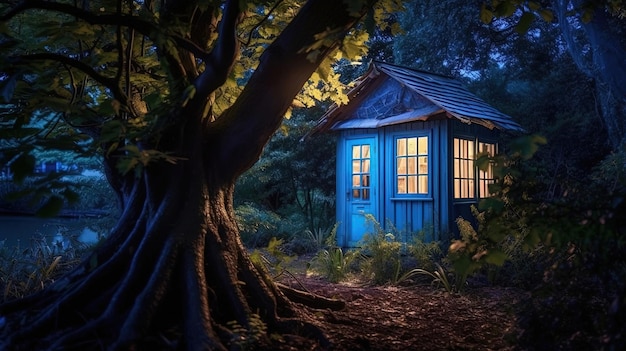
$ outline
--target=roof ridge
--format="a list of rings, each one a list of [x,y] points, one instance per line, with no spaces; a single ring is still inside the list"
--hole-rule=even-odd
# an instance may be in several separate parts
[[[425,70],[411,67],[398,65],[376,60],[371,61],[374,65],[389,66],[395,67],[401,69],[409,70],[414,72],[419,73],[441,77],[448,79],[454,80],[460,83],[462,83],[458,78],[448,75],[432,72]]]

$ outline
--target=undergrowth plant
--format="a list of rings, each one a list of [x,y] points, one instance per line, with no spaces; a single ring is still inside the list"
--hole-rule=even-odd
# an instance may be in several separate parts
[[[21,298],[44,288],[69,269],[79,263],[81,257],[86,250],[86,246],[75,243],[67,248],[60,249],[48,243],[43,236],[32,237],[29,247],[23,248],[8,248],[0,245],[0,303],[17,298]]]
[[[365,234],[361,244],[361,251],[366,258],[363,263],[362,268],[367,277],[371,279],[375,284],[396,284],[407,277],[402,275],[402,243],[397,240],[397,231],[390,225],[389,232],[385,231],[382,227],[371,214],[366,214],[366,220],[373,229],[373,232]]]
[[[263,268],[271,274],[273,279],[277,279],[284,274],[292,275],[288,269],[290,263],[296,258],[287,254],[281,249],[284,242],[283,239],[279,239],[273,236],[269,241],[268,245],[263,250],[257,249],[253,250],[250,254],[251,259],[257,268]]]
[[[412,241],[407,246],[407,251],[416,261],[416,267],[431,271],[436,270],[438,263],[443,258],[443,252],[441,248],[441,242],[432,240],[427,242],[426,238],[426,230],[423,230],[412,236]]]
[[[482,269],[490,265],[495,266],[502,266],[507,258],[507,254],[500,249],[500,244],[503,238],[495,238],[491,235],[486,235],[482,228],[484,221],[484,213],[479,212],[474,205],[471,208],[472,213],[478,222],[478,230],[472,226],[471,222],[461,217],[456,220],[460,233],[460,239],[452,240],[447,257],[452,264],[452,267],[455,274],[455,286],[457,291],[462,291],[466,284],[467,278]]]
[[[315,257],[310,262],[309,267],[320,274],[333,283],[343,280],[349,272],[353,263],[360,258],[360,252],[353,250],[344,250],[336,244],[336,233],[338,225],[335,225],[328,236],[325,241],[325,248],[319,251]]]

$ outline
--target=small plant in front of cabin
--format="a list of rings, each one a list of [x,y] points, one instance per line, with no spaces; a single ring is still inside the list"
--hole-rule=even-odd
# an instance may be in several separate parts
[[[281,249],[284,242],[283,239],[277,239],[276,237],[272,237],[269,241],[267,247],[262,250],[256,249],[250,253],[250,257],[254,265],[258,268],[262,268],[270,273],[273,279],[277,279],[284,274],[293,275],[288,271],[289,264],[293,261],[295,257],[288,255]]]
[[[376,284],[396,284],[403,280],[410,278],[402,275],[402,243],[396,240],[397,235],[397,231],[392,227],[389,232],[385,231],[371,214],[366,214],[366,221],[373,227],[373,232],[365,234],[361,244],[361,251],[366,258],[362,265],[363,273]]]
[[[320,250],[310,263],[309,267],[318,272],[328,280],[333,283],[336,283],[344,279],[349,272],[354,262],[360,258],[360,254],[358,251],[350,250],[345,251],[336,244],[336,233],[338,225],[336,224],[331,231],[325,241],[326,248]]]
[[[483,234],[482,226],[484,222],[484,213],[479,212],[473,205],[471,210],[478,223],[478,230],[475,229],[469,221],[460,217],[456,221],[460,234],[460,239],[456,240],[452,240],[448,253],[447,258],[451,263],[455,274],[455,287],[457,291],[462,291],[467,283],[467,278],[489,265],[502,266],[508,256],[499,247],[501,240],[494,240],[491,236]]]
[[[407,245],[407,252],[415,259],[417,267],[428,271],[435,271],[437,268],[437,262],[441,261],[443,254],[441,247],[441,242],[437,241],[426,241],[426,230],[423,230],[412,236],[412,242]]]
[[[431,271],[425,269],[417,268],[419,269],[414,269],[409,272],[412,276],[415,275],[424,275],[432,278],[431,286],[440,287],[446,292],[451,293],[457,291],[456,286],[450,281],[449,277],[449,272],[439,264],[435,263],[436,268]]]

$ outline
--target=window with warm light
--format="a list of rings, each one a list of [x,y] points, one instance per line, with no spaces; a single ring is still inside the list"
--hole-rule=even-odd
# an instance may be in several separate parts
[[[487,153],[492,156],[496,153],[496,144],[492,143],[479,142],[474,140],[458,138],[454,138],[453,145],[453,177],[454,197],[457,199],[475,199],[477,194],[480,199],[489,196],[488,185],[494,182],[494,177],[493,166],[490,164],[486,170],[481,170],[476,167],[475,161],[477,156],[482,153]]]
[[[396,139],[395,162],[396,160],[396,193],[399,195],[420,195],[428,194],[429,190],[429,164],[428,136],[420,136],[418,137],[400,137]]]

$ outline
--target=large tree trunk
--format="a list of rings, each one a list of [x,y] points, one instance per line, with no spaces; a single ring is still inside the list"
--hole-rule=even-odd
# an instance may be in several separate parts
[[[212,162],[211,151],[207,154],[201,127],[191,122],[183,131],[183,148],[189,159],[175,165],[165,164],[148,168],[141,179],[133,179],[133,184],[124,195],[126,205],[118,226],[105,244],[99,247],[75,270],[43,292],[25,299],[4,305],[0,313],[9,319],[4,322],[11,328],[0,345],[2,350],[85,350],[98,349],[104,345],[109,349],[147,349],[151,347],[163,348],[168,342],[173,349],[198,350],[236,348],[245,344],[266,341],[267,333],[294,333],[298,328],[308,333],[315,331],[268,278],[252,264],[239,238],[233,207],[234,179],[223,175],[222,168]],[[160,338],[165,342],[155,343]]]

